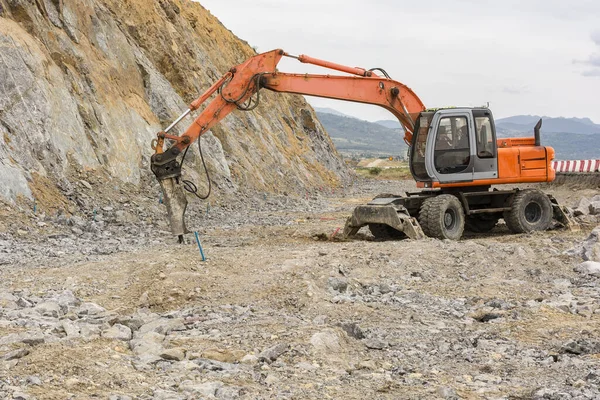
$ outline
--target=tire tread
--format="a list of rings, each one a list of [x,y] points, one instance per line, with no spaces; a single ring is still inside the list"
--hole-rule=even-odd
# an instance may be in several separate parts
[[[550,217],[547,222],[542,225],[542,229],[532,229],[535,230],[546,230],[551,223],[552,215],[552,206],[550,201],[544,193],[536,189],[523,189],[525,190],[520,190],[512,197],[511,206],[511,210],[505,211],[503,215],[506,224],[510,231],[514,233],[525,233],[533,230],[524,225],[521,219],[521,210],[523,210],[525,206],[523,203],[525,202],[530,194],[535,193],[536,195],[547,199],[547,204],[549,205]]]
[[[458,202],[460,211],[462,214],[462,206],[459,201],[455,196],[447,194],[444,194],[426,199],[421,206],[418,219],[422,229],[426,236],[440,239],[444,239],[448,238],[443,228],[443,216],[449,204],[454,201]],[[460,230],[459,239],[462,235],[464,228],[464,213],[462,216],[463,221],[463,225]]]

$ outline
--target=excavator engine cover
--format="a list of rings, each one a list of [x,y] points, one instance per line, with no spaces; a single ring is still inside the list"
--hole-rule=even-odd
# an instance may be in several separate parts
[[[368,205],[355,207],[352,216],[347,219],[344,231],[344,237],[354,236],[361,227],[371,224],[381,224],[386,225],[400,232],[403,232],[409,239],[424,239],[425,235],[416,219],[410,216],[407,209],[403,205],[393,203],[394,198],[390,199],[382,198],[378,198],[371,201]]]

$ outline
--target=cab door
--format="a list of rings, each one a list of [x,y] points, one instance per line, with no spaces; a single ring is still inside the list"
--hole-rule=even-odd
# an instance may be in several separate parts
[[[474,180],[485,179],[494,179],[498,178],[498,168],[497,145],[494,120],[491,111],[487,109],[473,109],[472,111],[475,130],[475,148]]]
[[[474,121],[471,110],[450,109],[437,111],[431,123],[432,132],[428,135],[426,154],[426,166],[429,176],[442,183],[467,182],[473,182],[476,162]]]

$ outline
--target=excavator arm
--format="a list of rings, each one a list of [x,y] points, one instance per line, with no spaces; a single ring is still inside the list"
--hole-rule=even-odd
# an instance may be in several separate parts
[[[376,76],[368,77],[297,74],[277,73],[263,75],[261,82],[262,87],[278,92],[294,93],[375,105],[381,106],[394,114],[402,125],[405,132],[405,141],[410,144],[416,116],[425,108],[416,95],[406,86],[393,80]]]
[[[380,76],[373,70],[346,66],[305,56],[292,56],[278,49],[252,57],[243,63],[233,68],[190,105],[189,109],[164,131],[158,133],[153,145],[155,152],[151,160],[151,167],[161,185],[171,224],[172,232],[181,239],[186,230],[183,218],[187,202],[179,184],[181,168],[177,158],[183,151],[211,128],[235,109],[250,110],[258,105],[260,89],[264,88],[277,92],[293,93],[377,105],[386,109],[396,116],[404,129],[407,144],[411,143],[416,118],[425,108],[418,96],[407,86],[386,76]],[[295,58],[299,61],[350,74],[343,75],[290,74],[278,72],[276,67],[283,56]],[[198,109],[212,97],[216,92],[217,96],[209,102],[184,133],[179,136],[169,134],[170,130],[190,113]],[[165,150],[165,140],[173,141],[170,147]]]

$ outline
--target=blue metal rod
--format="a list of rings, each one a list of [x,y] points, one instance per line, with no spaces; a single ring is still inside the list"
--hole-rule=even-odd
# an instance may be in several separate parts
[[[195,236],[198,247],[202,258],[202,261],[206,261],[206,258],[203,251],[199,238],[198,232],[196,230],[195,232]]]

